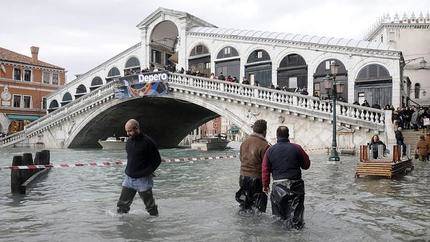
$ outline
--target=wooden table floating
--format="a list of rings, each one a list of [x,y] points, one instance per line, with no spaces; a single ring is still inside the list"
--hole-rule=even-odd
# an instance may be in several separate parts
[[[363,144],[360,148],[360,160],[357,165],[355,176],[358,177],[369,176],[373,176],[391,178],[405,174],[413,169],[413,164],[411,158],[405,156],[401,157],[400,146],[394,144],[393,149],[392,156],[384,157],[376,159],[369,159],[368,151],[369,147]]]

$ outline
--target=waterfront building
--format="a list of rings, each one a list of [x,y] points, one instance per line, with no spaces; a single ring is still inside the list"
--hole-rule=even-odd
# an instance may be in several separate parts
[[[384,15],[370,30],[366,37],[366,40],[380,43],[391,46],[395,49],[402,51],[404,57],[405,65],[403,75],[403,81],[402,85],[406,87],[401,90],[405,91],[403,97],[409,96],[413,102],[408,104],[415,105],[417,103],[421,105],[430,105],[430,67],[429,63],[430,59],[430,14],[428,13],[424,16],[422,12],[418,15],[413,14],[409,15],[405,14],[401,17],[397,14],[392,17],[388,14]],[[402,98],[402,104],[408,103],[406,99]],[[382,80],[380,85],[383,85]]]
[[[65,69],[42,61],[38,59],[39,47],[31,46],[31,57],[0,47],[0,95],[1,99],[0,108],[0,132],[5,134],[8,133],[13,133],[23,129],[24,125],[46,114],[47,104],[47,96],[61,87],[65,82]]]

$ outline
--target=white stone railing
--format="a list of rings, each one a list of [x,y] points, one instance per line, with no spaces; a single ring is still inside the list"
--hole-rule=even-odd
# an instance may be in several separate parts
[[[19,142],[24,140],[38,130],[48,126],[48,125],[66,118],[67,116],[86,108],[89,104],[101,99],[105,98],[108,96],[113,95],[113,87],[118,85],[119,81],[115,81],[107,84],[73,101],[62,107],[60,107],[56,110],[25,126],[23,131],[21,131],[0,139],[0,147],[4,146],[8,146]]]
[[[172,73],[169,76],[169,85],[173,87],[177,86],[185,89],[194,90],[210,91],[209,95],[215,95],[227,97],[233,97],[243,101],[248,101],[257,105],[265,105],[269,107],[273,107],[317,117],[322,116],[326,118],[331,118],[332,112],[332,102],[329,100],[320,100],[319,98],[290,92],[234,83],[211,79]],[[384,130],[385,120],[384,111],[343,102],[337,102],[336,109],[339,121],[347,124],[360,126],[366,128]]]
[[[214,96],[229,98],[234,98],[240,101],[251,103],[257,106],[263,106],[302,114],[318,118],[322,118],[331,120],[332,110],[332,102],[328,100],[321,100],[315,97],[277,90],[205,78],[174,73],[169,73],[169,86],[173,88],[208,94]],[[27,138],[35,134],[40,130],[54,123],[60,123],[73,113],[79,112],[86,108],[90,104],[114,95],[114,86],[121,85],[122,81],[113,81],[79,98],[33,122],[28,125],[21,131],[0,139],[0,147],[8,146],[23,141]],[[384,111],[350,104],[343,102],[337,102],[337,115],[339,122],[351,125],[356,125],[360,127],[379,130],[383,131],[385,126],[385,118]]]

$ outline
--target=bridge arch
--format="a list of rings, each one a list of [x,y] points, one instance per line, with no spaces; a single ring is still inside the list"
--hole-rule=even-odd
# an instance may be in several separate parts
[[[169,20],[163,20],[155,25],[150,31],[150,38],[149,42],[150,52],[150,65],[158,68],[167,66],[174,71],[176,65],[178,53],[177,52],[177,48],[179,41],[179,33],[177,25],[173,21]]]
[[[68,92],[67,92],[63,95],[61,103],[61,106],[64,106],[71,102],[73,100],[72,95]]]
[[[224,116],[239,127],[244,127],[245,133],[251,133],[251,129],[246,121],[219,106],[206,101],[203,99],[197,99],[193,96],[180,95],[176,96],[148,97],[124,100],[116,99],[110,102],[96,111],[90,114],[83,120],[76,123],[78,124],[73,130],[65,142],[65,147],[73,148],[80,147],[94,147],[98,139],[103,139],[113,135],[125,135],[124,130],[124,124],[128,119],[133,118],[139,120],[142,125],[142,130],[153,138],[158,143],[163,147],[175,147],[188,133],[194,129],[218,116]]]

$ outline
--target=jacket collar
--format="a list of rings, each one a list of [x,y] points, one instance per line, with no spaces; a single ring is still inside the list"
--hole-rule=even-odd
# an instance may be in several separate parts
[[[288,142],[289,143],[290,142],[288,138],[278,138],[277,140],[278,144],[280,142]]]
[[[255,132],[251,134],[251,136],[255,136],[256,137],[264,140],[265,141],[266,141],[265,137],[262,135],[258,133],[255,133]]]

